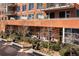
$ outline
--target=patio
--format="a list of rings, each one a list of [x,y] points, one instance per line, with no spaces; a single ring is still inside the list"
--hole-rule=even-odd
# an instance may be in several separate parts
[[[23,48],[23,45],[21,45],[17,43],[11,42],[7,43],[4,39],[0,38],[0,56],[45,56],[45,54],[41,53],[30,48],[28,50]]]

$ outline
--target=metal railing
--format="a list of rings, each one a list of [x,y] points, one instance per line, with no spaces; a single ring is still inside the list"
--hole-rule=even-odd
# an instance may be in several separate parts
[[[68,4],[62,5],[58,4],[57,6],[57,4],[50,6],[49,6],[45,8],[40,9],[43,10],[51,10],[52,8],[52,10],[56,9],[60,8],[58,9],[63,8],[68,8],[66,7],[71,8],[75,5],[71,3]]]
[[[6,15],[12,15],[16,13],[13,11],[8,11],[7,10]]]
[[[79,17],[70,17],[66,18],[68,17],[64,18],[51,18],[48,16],[44,16],[40,17],[36,18],[38,17],[34,17],[30,18],[33,20],[34,19],[43,20],[47,19],[45,20],[79,20]],[[31,19],[27,16],[26,17],[27,19]],[[19,17],[19,19],[20,19],[20,18]]]
[[[74,6],[72,5],[74,4],[70,3],[61,4],[63,3],[59,3],[55,4],[51,5],[52,4],[47,5],[47,8],[56,7],[68,6]]]

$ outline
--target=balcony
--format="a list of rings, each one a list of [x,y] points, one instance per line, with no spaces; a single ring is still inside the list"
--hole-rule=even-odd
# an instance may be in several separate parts
[[[73,8],[74,6],[74,4],[70,3],[60,3],[62,4],[50,3],[52,4],[47,4],[47,8],[41,10],[51,10],[62,9],[69,8]]]
[[[8,3],[7,6],[15,7],[17,5],[14,3]]]
[[[6,15],[14,15],[17,14],[13,11],[8,11],[7,10]]]

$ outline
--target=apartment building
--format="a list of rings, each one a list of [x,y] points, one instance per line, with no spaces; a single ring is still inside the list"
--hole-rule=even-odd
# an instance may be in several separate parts
[[[5,11],[6,13],[6,4],[0,4],[0,20],[4,18],[6,18]]]
[[[28,30],[28,34],[31,36],[36,36],[41,40],[51,40],[53,43],[54,41],[57,42],[60,40],[63,44],[64,43],[79,44],[79,20],[78,21],[79,17],[78,19],[79,15],[79,4],[75,3],[19,3],[15,5],[17,6],[16,7],[13,13],[10,14],[14,15],[13,14],[15,15],[10,17],[12,17],[16,20],[12,20],[2,21],[1,23],[2,25],[0,26],[1,30],[2,31],[6,31],[4,32],[14,31],[18,32],[25,31],[26,34]],[[14,9],[13,7],[12,11]]]
[[[16,11],[15,13],[16,9],[16,5],[13,3],[8,3],[10,4],[4,3],[0,3],[0,19],[3,20],[7,20],[11,18],[9,17],[15,17],[16,15]]]

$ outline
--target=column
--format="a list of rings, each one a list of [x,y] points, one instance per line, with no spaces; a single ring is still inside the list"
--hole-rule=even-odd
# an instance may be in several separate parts
[[[62,42],[64,45],[65,41],[65,28],[62,28]]]

